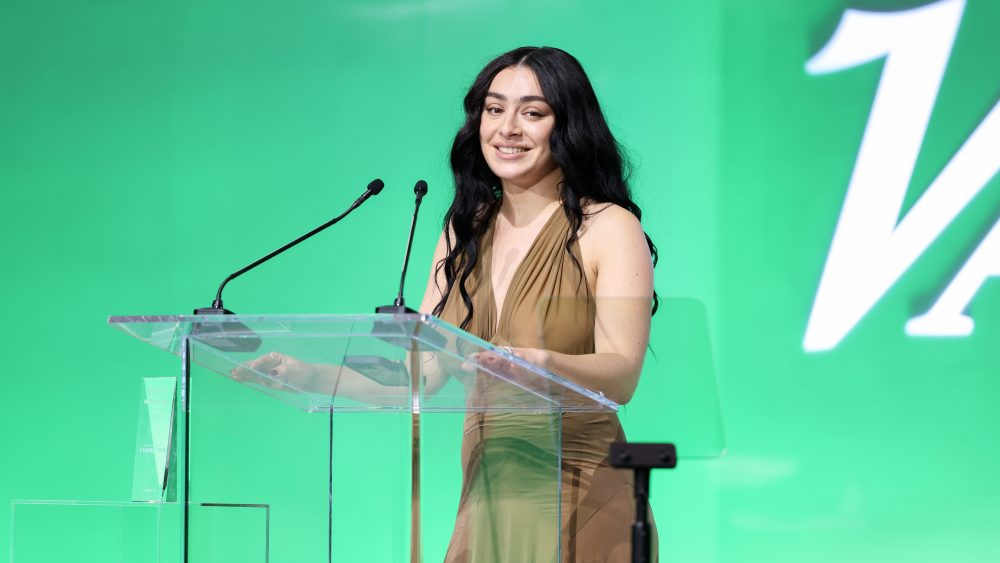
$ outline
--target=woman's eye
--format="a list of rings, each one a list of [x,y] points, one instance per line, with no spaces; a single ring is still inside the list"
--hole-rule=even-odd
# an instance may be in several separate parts
[[[495,107],[487,107],[484,112],[490,115],[498,115],[502,113],[502,112],[501,108]]]

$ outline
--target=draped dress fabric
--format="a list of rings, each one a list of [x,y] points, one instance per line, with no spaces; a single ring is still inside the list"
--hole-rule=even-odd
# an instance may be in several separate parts
[[[462,448],[463,486],[455,528],[446,557],[446,563],[543,562],[602,563],[631,561],[631,529],[635,508],[631,472],[612,468],[607,460],[610,443],[626,440],[620,423],[615,413],[492,414],[472,413],[466,416]],[[503,311],[497,311],[491,279],[493,229],[489,230],[480,242],[478,263],[467,284],[474,309],[469,332],[496,345],[545,349],[567,354],[594,353],[595,300],[580,269],[565,248],[571,227],[561,208],[556,208],[516,269],[503,303]],[[459,326],[468,312],[457,290],[452,292],[440,316],[446,321]],[[573,242],[573,256],[581,257],[578,243]],[[653,526],[654,552],[657,543]],[[561,493],[556,478],[562,481]]]

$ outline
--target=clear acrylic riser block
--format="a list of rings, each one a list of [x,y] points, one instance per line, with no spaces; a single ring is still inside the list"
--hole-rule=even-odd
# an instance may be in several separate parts
[[[182,561],[180,519],[180,506],[176,503],[114,501],[32,500],[17,500],[12,503],[11,526],[11,563],[177,563]],[[190,521],[203,532],[192,536],[189,561],[207,563],[263,563],[269,561],[269,507],[262,505],[195,505],[189,512]]]

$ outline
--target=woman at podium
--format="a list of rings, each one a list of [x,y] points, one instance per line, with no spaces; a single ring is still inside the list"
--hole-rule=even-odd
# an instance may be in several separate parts
[[[454,139],[451,155],[456,190],[436,250],[431,275],[421,308],[525,359],[621,403],[628,402],[637,386],[649,337],[651,311],[656,311],[652,274],[657,252],[640,224],[641,211],[630,196],[627,168],[586,74],[577,59],[557,48],[522,47],[495,58],[482,69],[464,98],[465,122]],[[611,468],[607,460],[610,443],[626,440],[615,413],[561,414],[561,437],[555,451],[544,443],[545,432],[519,414],[471,414],[466,418],[463,443],[463,486],[458,517],[446,560],[450,562],[509,561],[549,561],[596,562],[629,560],[634,500],[630,473]],[[555,507],[531,496],[547,488],[546,474],[531,467],[555,463],[563,485]],[[503,361],[497,355],[482,361]],[[444,383],[427,381],[428,388]]]

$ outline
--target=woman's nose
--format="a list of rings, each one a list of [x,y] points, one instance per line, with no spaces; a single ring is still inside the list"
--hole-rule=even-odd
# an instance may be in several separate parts
[[[520,134],[521,132],[519,121],[516,112],[506,112],[501,123],[500,132],[504,137],[516,136]]]

